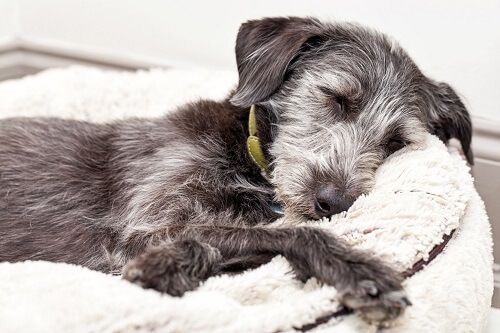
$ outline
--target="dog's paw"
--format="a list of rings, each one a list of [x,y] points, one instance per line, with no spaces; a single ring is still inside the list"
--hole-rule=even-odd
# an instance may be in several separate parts
[[[195,289],[200,283],[217,272],[221,256],[219,250],[207,245],[194,240],[184,240],[166,244],[154,248],[144,253],[133,260],[126,265],[122,273],[123,278],[131,282],[139,285],[145,288],[150,288],[167,293],[173,296],[181,296],[187,291]]]
[[[399,288],[392,290],[387,290],[383,291],[381,287],[375,281],[369,280],[363,280],[354,287],[348,289],[341,292],[341,302],[346,306],[358,312],[362,318],[369,323],[385,327],[390,326],[404,311],[407,306],[412,305],[403,289]]]

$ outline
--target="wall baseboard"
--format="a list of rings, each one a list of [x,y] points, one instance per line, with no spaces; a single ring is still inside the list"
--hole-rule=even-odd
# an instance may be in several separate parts
[[[86,65],[109,69],[126,70],[134,70],[152,67],[166,67],[161,65],[150,62],[131,59],[114,55],[94,54],[88,51],[78,51],[50,46],[44,46],[38,43],[26,41],[17,40],[6,43],[0,45],[0,78],[9,75],[8,70],[13,71],[13,68],[17,68],[17,72],[21,72],[25,71],[29,74],[46,69],[54,67],[63,67],[76,64]]]
[[[473,117],[473,141],[472,145],[475,156],[479,158],[500,163],[500,122],[479,117]]]

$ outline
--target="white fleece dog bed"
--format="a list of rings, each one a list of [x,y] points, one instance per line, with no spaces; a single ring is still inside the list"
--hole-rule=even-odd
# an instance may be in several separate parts
[[[276,257],[270,263],[239,275],[213,277],[196,290],[178,298],[139,288],[119,278],[72,265],[43,262],[0,263],[0,332],[271,332],[312,331],[359,332],[481,332],[486,323],[493,288],[492,265],[492,238],[483,203],[474,188],[468,168],[456,148],[447,148],[435,137],[428,135],[424,145],[408,147],[390,157],[377,171],[375,187],[370,194],[359,198],[347,213],[337,215],[328,220],[309,223],[333,231],[355,247],[371,252],[408,276],[403,284],[413,304],[393,328],[382,329],[366,324],[355,314],[336,313],[339,309],[334,287],[320,285],[312,278],[305,285],[294,279],[293,270],[284,258]],[[0,116],[55,116],[100,122],[130,116],[158,116],[180,104],[201,97],[219,99],[225,97],[237,79],[234,73],[178,70],[158,70],[131,72],[109,72],[83,67],[74,67],[67,69],[52,69],[34,76],[0,83]]]

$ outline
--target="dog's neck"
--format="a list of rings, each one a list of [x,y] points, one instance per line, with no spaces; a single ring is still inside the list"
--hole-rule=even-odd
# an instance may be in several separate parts
[[[258,132],[257,127],[257,121],[255,111],[255,105],[251,105],[249,113],[248,128],[249,135],[247,139],[247,150],[249,155],[255,164],[261,168],[267,175],[270,171],[269,165],[263,151],[260,141],[259,137],[257,136]]]

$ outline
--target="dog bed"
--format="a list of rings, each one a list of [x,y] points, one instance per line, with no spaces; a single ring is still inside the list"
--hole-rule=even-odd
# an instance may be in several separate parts
[[[457,149],[445,146],[434,136],[428,135],[423,145],[406,147],[386,160],[376,173],[376,182],[372,193],[359,198],[347,212],[307,224],[330,230],[344,239],[354,247],[365,250],[384,260],[406,277],[404,285],[412,305],[392,327],[382,328],[367,324],[356,315],[338,305],[335,288],[319,284],[314,278],[304,283],[297,281],[288,262],[279,255],[267,264],[241,274],[212,277],[196,290],[178,298],[142,289],[119,278],[73,265],[44,262],[0,263],[0,332],[292,332],[296,331],[375,332],[480,332],[485,327],[493,289],[491,232],[483,203],[474,188],[468,167]],[[132,72],[116,72],[76,66],[65,69],[51,69],[34,76],[0,83],[0,117],[22,116],[55,116],[99,122],[132,116],[156,117],[188,101],[203,97],[215,99],[223,99],[238,79],[234,73],[199,70],[155,70]]]

